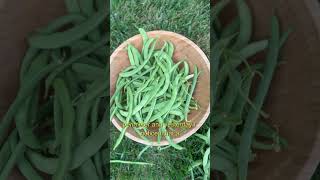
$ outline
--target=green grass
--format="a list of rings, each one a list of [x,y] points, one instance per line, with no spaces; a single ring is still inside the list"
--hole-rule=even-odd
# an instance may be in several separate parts
[[[198,45],[208,55],[210,46],[209,47],[210,30],[209,26],[210,20],[210,0],[159,0],[155,1],[149,0],[117,0],[111,11],[111,50],[113,50],[124,41],[134,35],[138,34],[137,28],[143,28],[147,31],[156,30],[166,30],[175,32],[183,35],[190,39]]]
[[[111,19],[111,52],[122,43],[122,42],[138,33],[137,28],[141,27],[147,31],[156,30],[166,30],[175,32],[183,35],[195,42],[209,57],[210,21],[210,0],[159,0],[155,1],[151,0],[117,0],[112,2]],[[110,159],[117,160],[141,162],[145,162],[155,164],[151,166],[147,165],[123,164],[119,163],[111,164],[111,175],[113,179],[191,179],[188,169],[194,161],[202,159],[201,148],[204,141],[194,136],[192,136],[185,141],[179,144],[187,149],[180,151],[170,147],[161,151],[157,148],[153,147],[146,150],[138,160],[139,153],[146,146],[125,138],[116,150],[111,152]],[[114,144],[120,132],[112,126],[111,133],[111,143]],[[209,126],[206,123],[198,132],[205,134]],[[195,169],[194,173],[195,177],[199,177],[201,173],[200,169]]]

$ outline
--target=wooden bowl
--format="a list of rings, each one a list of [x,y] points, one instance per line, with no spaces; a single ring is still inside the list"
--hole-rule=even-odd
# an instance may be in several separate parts
[[[183,36],[176,33],[165,31],[152,31],[147,33],[149,37],[159,37],[157,48],[162,47],[164,41],[170,41],[175,45],[175,49],[173,57],[175,62],[181,59],[185,59],[189,65],[192,73],[194,65],[197,65],[201,73],[194,93],[194,97],[198,102],[200,106],[200,110],[193,110],[189,113],[188,118],[195,125],[187,130],[187,131],[173,137],[174,142],[178,143],[186,139],[197,131],[203,124],[206,120],[210,112],[210,67],[209,60],[200,48],[190,40]],[[121,71],[130,65],[126,48],[129,43],[131,44],[141,51],[142,47],[142,39],[141,35],[136,35],[123,43],[113,52],[110,58],[110,95],[113,95],[118,75]],[[157,136],[146,136],[150,141],[146,141],[139,136],[132,128],[128,128],[125,134],[127,137],[135,141],[146,145],[159,146],[169,145],[168,141],[163,138],[158,145],[157,140]],[[122,123],[117,118],[113,118],[112,123],[118,130],[122,130]],[[149,132],[158,132],[158,128],[154,128],[148,127]],[[181,128],[176,128],[175,131],[180,132]]]

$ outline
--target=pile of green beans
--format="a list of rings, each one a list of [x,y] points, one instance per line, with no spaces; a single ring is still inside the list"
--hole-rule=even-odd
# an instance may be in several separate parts
[[[159,124],[158,143],[160,142],[163,133],[171,146],[178,149],[182,149],[182,147],[174,143],[169,135],[166,134],[169,123],[179,123],[183,121],[188,121],[188,115],[191,109],[197,109],[198,105],[196,101],[192,96],[195,89],[199,74],[200,74],[196,65],[194,67],[193,74],[190,74],[189,66],[187,61],[179,61],[175,64],[173,61],[174,45],[170,42],[165,42],[161,49],[156,49],[157,38],[149,38],[144,30],[140,28],[139,30],[143,40],[143,45],[141,53],[135,47],[130,44],[127,47],[130,66],[120,72],[116,85],[115,91],[110,101],[111,107],[111,120],[115,115],[123,124],[134,123],[146,125],[155,122]],[[121,134],[115,144],[114,149],[119,145],[128,126],[121,129]],[[134,127],[139,135],[141,131],[147,131],[147,127]],[[149,140],[146,135],[141,138]],[[183,66],[180,70],[179,65]]]
[[[273,16],[271,23],[271,34],[270,39],[251,42],[251,37],[253,24],[250,9],[244,0],[237,0],[233,1],[236,5],[239,15],[224,27],[219,18],[221,13],[224,9],[232,1],[228,0],[222,0],[214,5],[212,26],[213,34],[212,45],[213,45],[211,61],[213,65],[212,76],[212,100],[211,121],[213,136],[212,152],[213,162],[211,169],[215,172],[221,172],[224,176],[220,176],[216,173],[214,179],[241,180],[247,180],[248,166],[249,162],[253,161],[257,155],[256,150],[270,150],[279,151],[287,146],[286,140],[279,136],[278,129],[271,126],[263,120],[269,116],[261,110],[266,96],[275,70],[277,66],[281,48],[287,40],[290,30],[280,35],[279,23],[277,17]],[[266,51],[266,60],[262,62],[249,61],[251,57],[262,51]],[[253,88],[255,79],[258,84],[257,88]],[[251,94],[256,95],[251,102]],[[253,93],[252,89],[256,89]]]
[[[108,47],[107,28],[107,0],[65,0],[68,14],[58,18],[50,23],[45,27],[36,30],[28,39],[29,47],[22,61],[20,75],[20,88],[15,99],[0,122],[0,180],[6,180],[14,166],[17,166],[23,176],[29,180],[39,180],[44,179],[44,174],[51,176],[55,180],[70,180],[74,179],[93,180],[105,180],[108,176],[104,154],[107,149],[109,125],[107,104],[109,100],[108,85],[108,72],[107,51]],[[13,120],[16,126],[10,131]]]

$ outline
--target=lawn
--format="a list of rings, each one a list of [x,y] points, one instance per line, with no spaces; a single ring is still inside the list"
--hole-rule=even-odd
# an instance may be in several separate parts
[[[111,52],[124,41],[134,35],[138,34],[137,28],[143,28],[147,31],[156,30],[163,30],[172,31],[183,35],[195,42],[209,57],[210,41],[210,0],[159,0],[155,1],[149,0],[112,0],[111,21]],[[113,179],[191,179],[191,173],[187,170],[195,160],[200,160],[202,157],[201,151],[203,142],[198,138],[193,136],[178,145],[180,145],[186,148],[181,151],[171,148],[171,147],[163,150],[152,147],[148,148],[144,153],[139,156],[140,152],[146,147],[144,145],[134,142],[127,138],[125,138],[117,149],[111,152],[110,158],[114,160],[120,160],[146,162],[154,164],[153,166],[143,165],[111,164],[111,175]],[[115,142],[120,133],[111,124],[111,144]],[[199,179],[202,173],[200,168],[194,170],[194,177]],[[207,132],[209,126],[206,124],[197,132],[202,133]]]

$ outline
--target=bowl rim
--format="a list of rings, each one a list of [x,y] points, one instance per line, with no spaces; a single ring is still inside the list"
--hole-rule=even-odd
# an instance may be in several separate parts
[[[201,57],[202,61],[204,61],[209,72],[210,72],[210,64],[209,60],[205,54],[198,45],[197,45],[192,41],[186,37],[180,34],[174,32],[162,30],[156,30],[152,31],[148,31],[147,34],[155,34],[160,36],[163,34],[176,37],[177,38],[183,41],[191,46],[198,52]],[[194,128],[191,129],[181,136],[172,139],[175,143],[179,143],[185,140],[191,136],[199,130],[208,118],[210,113],[211,108],[210,107],[210,100],[208,106],[201,120],[196,124]],[[169,145],[169,142],[165,139],[166,140],[161,140],[159,144],[158,142],[147,141],[133,135],[127,131],[126,130],[125,135],[125,136],[134,141],[145,145],[152,146],[164,146]],[[142,38],[140,34],[137,34],[126,40],[117,47],[113,52],[110,57],[110,68],[116,54],[127,46],[129,41],[132,41],[138,38]],[[122,128],[120,124],[122,124],[117,121],[115,117],[113,117],[111,121],[114,126],[121,132]]]

